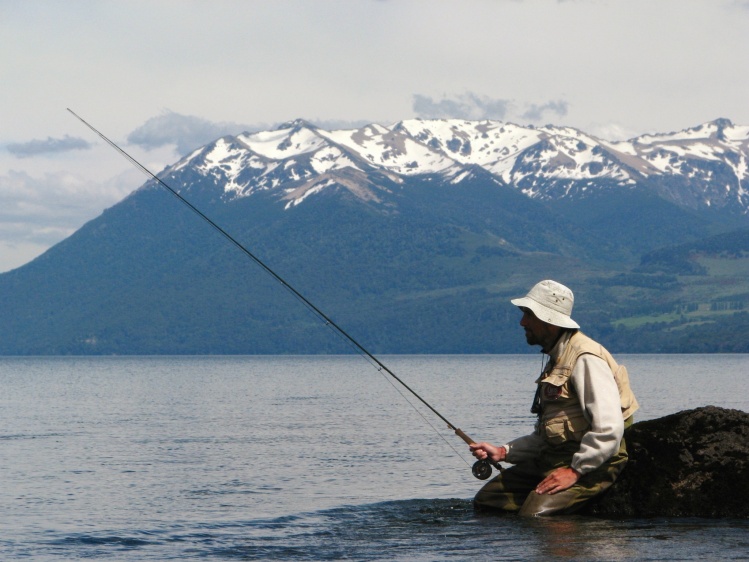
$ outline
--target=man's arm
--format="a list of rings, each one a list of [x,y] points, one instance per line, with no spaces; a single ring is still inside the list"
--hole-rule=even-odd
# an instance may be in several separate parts
[[[488,458],[495,462],[499,462],[506,461],[512,464],[516,464],[523,460],[537,456],[543,441],[541,437],[536,434],[531,434],[526,436],[518,438],[500,447],[497,447],[486,442],[476,443],[469,446],[472,453],[476,458],[481,459]]]
[[[624,429],[619,392],[612,371],[603,359],[590,355],[583,355],[578,359],[571,376],[572,383],[579,397],[585,416],[591,427],[582,438],[578,452],[572,458],[571,467],[582,475],[599,467],[616,453],[620,445]]]

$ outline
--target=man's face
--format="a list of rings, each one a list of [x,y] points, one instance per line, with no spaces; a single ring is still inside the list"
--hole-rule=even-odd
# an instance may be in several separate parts
[[[527,342],[530,345],[540,345],[544,351],[550,351],[551,347],[557,340],[561,328],[544,322],[537,318],[533,312],[529,308],[522,307],[520,310],[524,313],[519,324],[524,328]]]

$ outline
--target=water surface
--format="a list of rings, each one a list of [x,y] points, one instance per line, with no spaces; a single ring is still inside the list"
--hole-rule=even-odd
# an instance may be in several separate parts
[[[524,520],[516,517],[476,516],[469,501],[481,484],[470,473],[471,458],[464,444],[435,416],[359,356],[345,357],[142,357],[0,358],[0,552],[5,559],[53,560],[91,558],[130,560],[210,559],[484,559],[665,560],[742,559],[749,550],[749,521],[672,519],[610,521],[581,517]],[[402,356],[382,358],[386,364],[448,419],[476,440],[502,441],[531,431],[533,419],[528,410],[541,360],[535,355],[515,356]],[[749,366],[749,355],[618,356],[627,365],[642,408],[636,418],[642,420],[708,404],[748,411],[749,399],[736,382]]]

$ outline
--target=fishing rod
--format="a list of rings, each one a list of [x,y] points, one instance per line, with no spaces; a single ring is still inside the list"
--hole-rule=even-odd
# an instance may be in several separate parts
[[[451,430],[467,444],[472,445],[476,442],[450,422],[367,349],[264,262],[170,186],[144,166],[128,153],[77,114],[72,109],[66,108],[70,113],[138,169],[160,185],[201,218],[278,282],[309,310],[346,341],[359,353],[372,362],[378,370],[386,373],[421,402],[447,425],[447,428]],[[493,466],[502,472],[503,468],[498,462],[491,461],[487,458],[476,461],[472,467],[472,471],[475,477],[482,480],[487,479],[491,474]]]

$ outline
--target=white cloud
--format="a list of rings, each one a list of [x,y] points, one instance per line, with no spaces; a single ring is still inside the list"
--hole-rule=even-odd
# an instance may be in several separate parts
[[[49,249],[49,245],[24,242],[18,242],[13,239],[8,239],[0,238],[0,272],[5,272],[22,266],[40,255]]]
[[[79,138],[74,138],[66,135],[62,138],[56,139],[49,137],[45,140],[34,140],[21,143],[12,143],[7,145],[7,151],[19,158],[25,158],[39,155],[59,153],[74,150],[85,150],[90,148],[91,144],[83,139]]]
[[[142,125],[133,130],[127,137],[127,141],[131,144],[139,146],[148,150],[169,145],[175,145],[179,154],[185,155],[197,148],[226,135],[235,135],[247,131],[261,130],[263,127],[254,126],[235,123],[216,123],[200,117],[184,115],[171,111],[165,111],[160,115],[149,119]]]
[[[127,135],[128,143],[148,150],[168,146],[174,146],[179,154],[183,156],[188,154],[197,148],[213,141],[223,136],[230,135],[235,136],[244,132],[253,132],[274,129],[282,123],[266,123],[244,124],[229,122],[214,122],[207,119],[195,116],[184,115],[168,110],[155,117],[150,118]],[[327,130],[359,128],[372,122],[362,120],[322,119],[306,118],[308,122]]]
[[[585,132],[598,138],[610,141],[619,141],[632,139],[642,133],[631,129],[629,129],[618,123],[610,123],[606,124],[594,124],[587,128]]]
[[[436,100],[426,95],[417,94],[413,95],[413,110],[419,118],[452,118],[474,120],[487,119],[505,121],[521,121],[525,123],[537,124],[545,119],[555,120],[568,114],[569,103],[563,100],[552,100],[539,104],[532,103],[522,104],[509,99],[493,98],[472,92],[461,94]]]
[[[34,177],[23,171],[11,171],[0,176],[0,271],[5,271],[23,264],[72,234],[86,222],[123,198],[131,189],[134,172],[128,172],[126,182],[122,176],[116,176],[105,182],[96,182],[76,174],[65,172],[46,173],[39,177]]]
[[[486,119],[501,120],[505,118],[512,103],[507,100],[490,98],[470,92],[449,98],[444,97],[438,101],[426,95],[417,94],[413,95],[413,110],[419,118],[450,118],[474,120],[479,119]]]
[[[547,115],[551,115],[551,119],[563,117],[567,115],[569,104],[565,101],[560,100],[556,101],[549,101],[542,104],[531,104],[523,111],[522,118],[533,123],[538,123],[544,119],[548,119]]]

